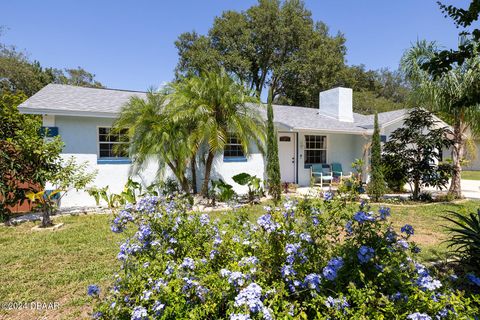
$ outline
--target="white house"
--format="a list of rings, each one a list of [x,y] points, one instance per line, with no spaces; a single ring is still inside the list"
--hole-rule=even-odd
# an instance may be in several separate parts
[[[144,92],[79,87],[66,85],[49,84],[18,107],[21,113],[43,115],[43,127],[48,127],[50,133],[60,135],[65,145],[62,156],[74,156],[78,162],[87,161],[92,169],[98,169],[95,185],[100,187],[108,185],[113,192],[120,192],[129,175],[131,163],[129,157],[120,157],[112,152],[113,146],[121,140],[109,135],[109,130],[123,105],[133,96],[146,97]],[[351,164],[356,158],[365,158],[367,146],[373,132],[373,115],[367,116],[352,112],[352,89],[339,87],[320,93],[320,108],[309,108],[292,106],[274,105],[274,120],[278,130],[279,157],[282,181],[296,183],[301,186],[308,186],[310,182],[310,165],[316,163],[341,163],[344,172],[352,171]],[[265,178],[265,163],[263,155],[253,146],[249,156],[245,158],[235,139],[231,139],[226,147],[224,154],[219,154],[214,161],[213,178],[221,178],[235,187],[237,191],[244,191],[230,179],[236,174],[244,172]],[[407,110],[399,110],[378,114],[382,139],[386,139],[392,131],[402,125]],[[94,205],[94,200],[84,192],[70,192],[62,201],[62,206]],[[147,185],[155,175],[156,169],[152,164],[137,179]]]

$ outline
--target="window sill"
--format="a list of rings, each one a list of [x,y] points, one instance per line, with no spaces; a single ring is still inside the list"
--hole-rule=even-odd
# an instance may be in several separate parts
[[[223,160],[223,162],[247,162],[247,158],[245,157],[224,157]]]
[[[106,158],[99,158],[101,159],[97,159],[97,164],[131,164],[131,159],[125,158],[110,158],[112,159]]]

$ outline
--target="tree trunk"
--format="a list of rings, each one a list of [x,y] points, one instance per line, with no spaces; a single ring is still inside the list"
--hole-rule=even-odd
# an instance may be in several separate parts
[[[211,170],[214,157],[214,155],[210,150],[207,157],[207,159],[205,169],[205,174],[204,181],[202,187],[202,194],[204,197],[208,197],[208,188],[210,177]]]
[[[418,179],[417,178],[414,182],[414,187],[412,196],[413,200],[418,200],[419,196],[420,188],[420,183]]]
[[[448,194],[457,198],[462,198],[461,185],[461,174],[462,170],[461,163],[464,151],[465,143],[463,135],[462,125],[461,121],[457,121],[454,126],[453,140],[452,153],[452,159],[453,165],[451,182]]]
[[[197,179],[196,172],[196,155],[197,154],[193,155],[190,162],[192,178],[192,190],[194,195],[197,194],[197,184],[196,177]]]
[[[51,215],[49,210],[45,205],[44,210],[42,216],[42,227],[48,227],[52,225],[52,222],[50,216]]]

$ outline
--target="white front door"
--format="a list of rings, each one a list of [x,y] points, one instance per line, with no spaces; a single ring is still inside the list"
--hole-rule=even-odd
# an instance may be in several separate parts
[[[295,183],[295,137],[294,133],[286,133],[278,132],[278,152],[280,168],[281,178],[282,182]]]

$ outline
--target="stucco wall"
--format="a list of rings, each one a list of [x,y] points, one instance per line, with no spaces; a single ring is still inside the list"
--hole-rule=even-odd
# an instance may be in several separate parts
[[[99,126],[110,127],[115,119],[80,117],[58,116],[54,118],[54,125],[58,127],[60,135],[65,144],[62,157],[74,156],[78,162],[87,161],[90,169],[99,171],[93,185],[100,187],[108,185],[111,192],[120,193],[130,173],[130,164],[105,164],[97,162],[98,145],[97,134]],[[352,171],[351,164],[354,159],[363,157],[364,146],[368,139],[361,135],[323,133],[307,131],[298,133],[298,181],[301,186],[308,186],[310,182],[310,169],[305,168],[304,161],[305,134],[327,135],[327,163],[338,162],[342,164],[343,171],[347,173]],[[256,146],[252,145],[250,149],[250,154],[245,161],[225,162],[222,153],[216,156],[213,164],[212,179],[221,179],[232,185],[237,193],[245,193],[248,188],[236,184],[232,179],[234,175],[243,172],[265,179],[265,164],[263,155]],[[95,205],[94,199],[84,192],[70,191],[62,200],[62,206],[91,206]],[[152,162],[141,175],[133,178],[145,185],[150,184],[155,176],[156,167]],[[197,183],[199,190],[203,180],[204,164],[199,158],[197,174]],[[48,119],[50,126],[52,119]],[[167,176],[171,174],[167,169]]]
[[[342,169],[347,175],[352,169],[351,164],[355,159],[363,157],[363,149],[366,141],[364,137],[360,135],[324,133],[305,131],[299,132],[298,180],[298,184],[301,186],[306,186],[310,185],[310,180],[311,174],[309,168],[305,168],[305,164],[304,160],[305,156],[305,135],[327,135],[327,163],[337,162],[342,164]]]

